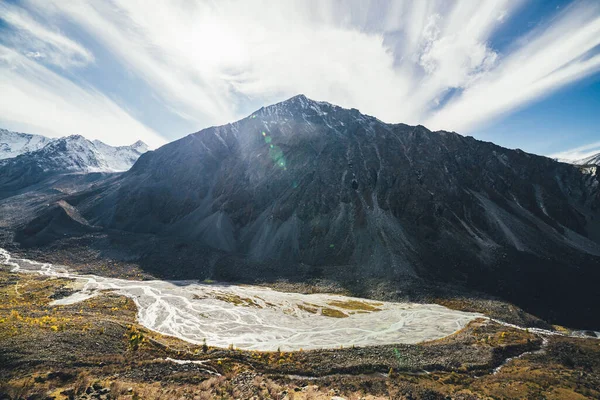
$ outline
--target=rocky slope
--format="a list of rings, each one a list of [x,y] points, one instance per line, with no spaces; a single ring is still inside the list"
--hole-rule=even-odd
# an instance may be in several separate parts
[[[299,96],[263,109],[238,122],[200,131],[141,156],[130,170],[108,184],[65,198],[91,226],[101,227],[107,232],[123,232],[140,239],[125,246],[151,268],[177,271],[177,275],[199,278],[246,279],[288,276],[329,278],[358,285],[374,278],[399,288],[411,281],[451,282],[508,298],[535,312],[566,322],[600,324],[600,318],[591,306],[600,300],[594,285],[600,277],[600,202],[598,176],[582,172],[579,168],[516,150],[510,150],[448,131],[433,132],[421,126],[388,124],[359,112]],[[34,234],[26,240],[35,244]]]

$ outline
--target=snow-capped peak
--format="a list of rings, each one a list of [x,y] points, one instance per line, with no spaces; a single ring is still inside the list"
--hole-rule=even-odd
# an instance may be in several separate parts
[[[131,145],[127,146],[120,146],[114,147],[106,144],[98,140],[94,140],[92,143],[103,159],[110,170],[115,171],[124,171],[129,169],[137,160],[140,155],[148,151],[148,147],[143,141],[138,141]]]
[[[556,161],[567,163],[580,166],[593,165],[595,165],[600,166],[600,153],[595,153],[597,154],[590,155],[586,157],[578,159],[568,158],[557,158]]]
[[[5,159],[12,158],[24,153],[39,150],[53,140],[44,136],[24,133],[14,132],[4,129],[0,129],[0,160]]]
[[[116,172],[128,170],[142,154],[148,150],[147,145],[140,140],[129,146],[110,146],[98,140],[91,141],[82,136],[77,134],[55,139],[48,138],[38,135],[32,135],[12,132],[5,130],[0,130],[0,159],[14,158],[18,156],[25,157],[35,160],[37,164],[45,170],[88,172]]]
[[[327,115],[329,110],[321,109],[325,107],[331,108],[336,107],[328,103],[315,101],[308,98],[304,95],[300,94],[278,103],[265,107],[263,107],[250,116],[272,117],[283,118],[302,118],[308,116],[322,116]]]
[[[147,144],[140,140],[136,141],[136,142],[129,146],[128,147],[141,153],[144,153],[148,151],[149,149],[147,145]]]
[[[578,165],[596,165],[600,166],[600,152],[596,154],[592,155],[582,159],[572,162]]]
[[[346,128],[348,124],[357,123],[362,125],[369,131],[374,124],[383,124],[383,122],[374,117],[360,113],[359,110],[353,108],[349,109],[345,108],[323,101],[317,101],[310,99],[303,94],[299,94],[284,101],[262,108],[250,115],[249,119],[256,118],[260,118],[265,124],[276,123],[281,123],[281,121],[294,121],[307,124],[311,130],[317,129],[318,125],[333,129],[337,132],[343,132]]]

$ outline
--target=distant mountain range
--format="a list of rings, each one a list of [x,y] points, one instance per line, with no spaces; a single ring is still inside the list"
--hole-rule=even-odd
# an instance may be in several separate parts
[[[42,148],[53,140],[44,136],[40,135],[29,134],[9,131],[5,129],[0,129],[0,160],[8,158],[13,158],[21,154],[38,150]]]
[[[600,153],[599,153],[580,159],[576,160],[566,161],[576,165],[596,165],[600,166]]]
[[[141,155],[148,150],[147,144],[139,141],[129,146],[122,146],[114,147],[97,140],[91,141],[79,135],[74,135],[55,139],[37,135],[13,132],[2,129],[0,133],[0,188],[7,192],[20,189],[41,181],[52,175],[68,173],[111,172],[121,172],[129,169]]]
[[[79,134],[60,138],[50,138],[40,135],[14,132],[4,129],[0,129],[0,160],[14,158],[23,154],[41,151],[33,156],[40,160],[54,160],[46,166],[57,170],[78,171],[90,171],[115,172],[128,170],[139,157],[149,149],[141,140],[129,146],[110,146],[98,140],[89,141]]]
[[[235,123],[208,128],[141,155],[129,171],[62,196],[50,191],[27,197],[27,209],[8,199],[0,204],[29,216],[6,225],[20,246],[48,249],[64,248],[67,238],[84,238],[85,247],[97,255],[134,261],[143,268],[164,277],[253,281],[257,279],[324,279],[339,282],[360,295],[407,296],[422,285],[440,288],[450,284],[501,296],[553,321],[600,327],[598,282],[600,278],[600,177],[586,169],[444,131],[432,132],[424,127],[384,123],[376,118],[300,95],[260,110]],[[47,163],[85,139],[55,145],[61,151],[32,152],[22,157],[24,170]],[[87,156],[81,165],[91,165]],[[59,162],[80,168],[80,164]]]

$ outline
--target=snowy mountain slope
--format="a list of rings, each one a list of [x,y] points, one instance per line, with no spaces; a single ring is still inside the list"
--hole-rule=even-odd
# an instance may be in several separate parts
[[[600,167],[600,153],[598,153],[591,156],[581,159],[573,161],[570,163],[577,165],[599,165]]]
[[[14,132],[4,129],[0,129],[0,160],[9,158],[13,158],[21,154],[38,150],[42,148],[53,140],[44,136],[39,135]]]
[[[139,141],[129,146],[110,146],[98,140],[89,141],[79,134],[56,139],[40,135],[21,133],[0,129],[0,160],[10,159],[28,153],[36,153],[32,156],[40,159],[40,164],[47,170],[53,169],[63,171],[106,172],[118,172],[128,170],[142,154],[149,150],[145,142]]]
[[[97,140],[91,141],[78,134],[56,139],[47,139],[48,143],[41,148],[20,154],[16,157],[0,160],[0,198],[14,192],[41,181],[53,175],[68,173],[85,173],[100,172],[104,173],[121,172],[129,169],[135,162],[148,148],[143,142],[139,141],[130,146],[113,147]]]
[[[106,144],[98,140],[94,140],[92,143],[103,159],[109,170],[114,171],[126,171],[136,162],[140,155],[148,151],[148,147],[143,141],[138,141],[129,146],[120,146],[114,147]]]
[[[556,158],[556,161],[574,165],[581,166],[600,165],[600,153],[598,153],[582,158],[577,159],[573,158]]]
[[[102,172],[120,172],[129,169],[141,154],[147,150],[147,146],[142,141],[130,146],[113,147],[97,140],[91,142],[79,134],[53,140],[42,149],[23,155],[36,159],[37,163],[46,171]]]

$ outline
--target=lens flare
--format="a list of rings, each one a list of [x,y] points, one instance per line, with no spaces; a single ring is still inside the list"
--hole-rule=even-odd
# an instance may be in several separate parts
[[[287,169],[287,163],[282,150],[277,146],[273,142],[273,138],[266,133],[265,131],[261,131],[261,135],[263,136],[265,142],[269,147],[269,155],[275,166],[279,167],[286,171]]]

